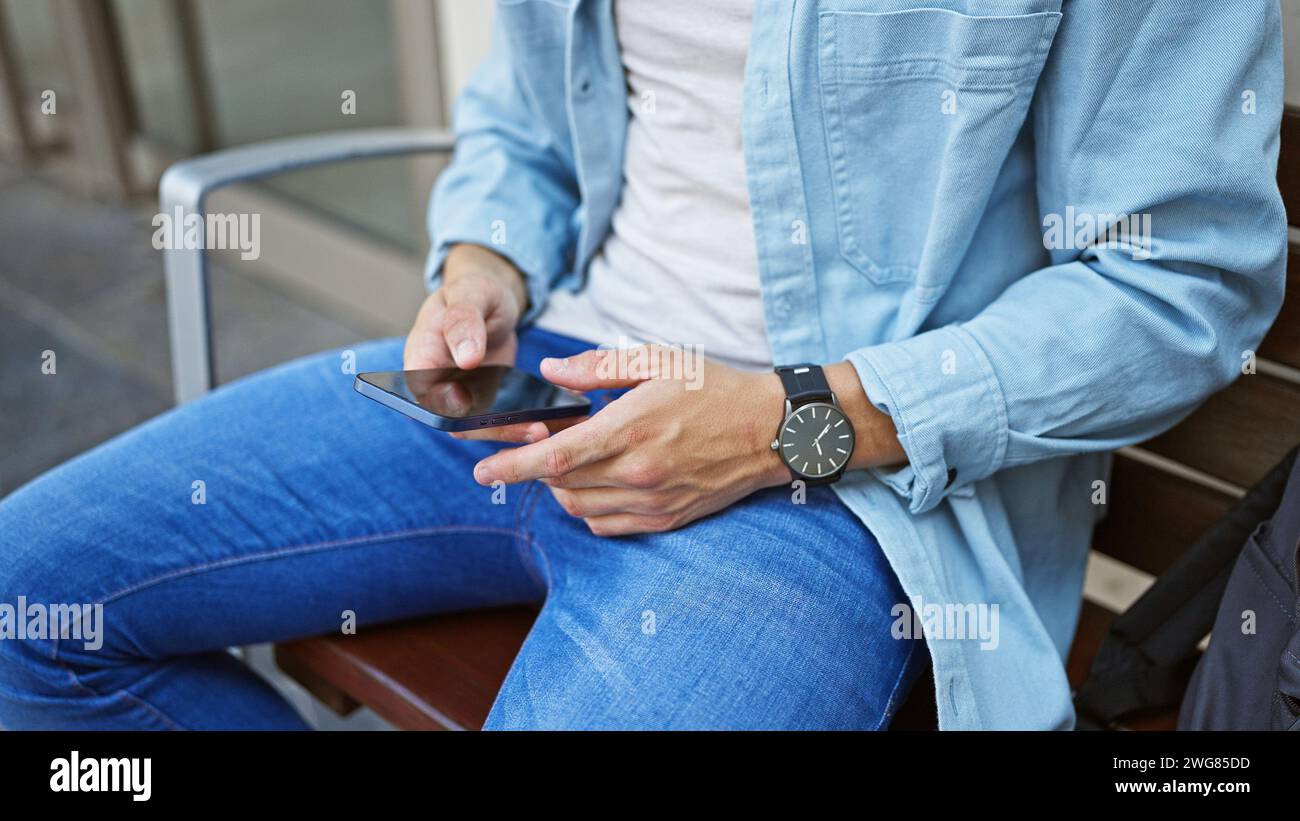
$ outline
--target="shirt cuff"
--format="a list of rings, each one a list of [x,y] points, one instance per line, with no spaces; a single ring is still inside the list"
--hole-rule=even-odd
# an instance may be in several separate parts
[[[858,349],[845,357],[855,368],[867,396],[874,406],[891,416],[909,463],[899,468],[873,469],[874,473],[909,502],[910,511],[917,514],[936,507],[947,494],[994,473],[1003,462],[1008,439],[1007,409],[1003,393],[988,357],[967,330],[954,324],[903,340]]]

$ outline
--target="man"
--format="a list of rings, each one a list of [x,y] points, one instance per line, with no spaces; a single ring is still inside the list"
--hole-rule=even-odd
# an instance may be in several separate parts
[[[941,728],[1070,727],[1072,718],[1062,660],[1073,636],[1098,482],[1107,480],[1109,451],[1162,431],[1231,379],[1278,311],[1286,226],[1274,178],[1282,92],[1279,8],[1265,0],[1192,7],[1174,1],[902,0],[654,2],[526,0],[499,4],[492,52],[457,104],[458,151],[432,197],[430,294],[403,348],[405,368],[516,362],[567,388],[626,391],[590,418],[563,429],[536,423],[491,431],[516,446],[450,440],[352,396],[332,353],[275,369],[156,420],[35,482],[0,505],[4,591],[104,606],[104,651],[55,642],[0,646],[0,725],[121,727],[301,726],[297,716],[220,648],[336,630],[344,609],[366,624],[430,612],[544,599],[543,609],[488,718],[488,727],[883,728],[930,653]],[[590,351],[621,341],[699,346],[710,357],[696,386],[672,371],[670,349]],[[397,367],[398,343],[380,342],[357,352],[366,370]],[[207,505],[188,504],[193,479],[206,480]],[[830,429],[849,431],[842,455],[830,450]]]

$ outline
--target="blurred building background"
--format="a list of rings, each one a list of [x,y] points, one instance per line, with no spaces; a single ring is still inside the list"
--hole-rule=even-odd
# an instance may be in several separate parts
[[[162,253],[152,247],[159,175],[179,158],[272,138],[371,126],[444,126],[456,92],[486,51],[493,8],[488,0],[0,0],[0,497],[61,462],[172,406]],[[216,252],[209,277],[218,380],[224,382],[294,357],[371,338],[405,333],[424,295],[420,277],[425,250],[424,209],[440,160],[426,158],[358,162],[280,176],[264,184],[237,186],[214,194],[209,207],[218,212],[261,214],[261,257],[247,262],[235,252]],[[276,669],[266,645],[238,650],[311,721],[321,727],[383,728],[385,723],[366,709],[341,720]],[[55,353],[55,377],[41,370],[47,350]],[[353,95],[355,113],[345,113],[343,94]]]
[[[151,246],[159,175],[176,158],[277,137],[378,126],[440,126],[448,121],[450,102],[487,47],[493,5],[485,0],[0,0],[0,497],[51,466],[170,406],[171,394],[161,253]],[[424,209],[439,160],[425,158],[366,161],[283,175],[262,185],[236,187],[213,196],[213,210],[261,214],[261,258],[242,262],[234,252],[216,254],[211,293],[220,382],[299,355],[376,336],[404,333],[424,292],[418,276],[426,248]],[[44,350],[55,351],[59,379],[49,379],[39,368]],[[344,113],[344,93],[354,94],[355,113]]]

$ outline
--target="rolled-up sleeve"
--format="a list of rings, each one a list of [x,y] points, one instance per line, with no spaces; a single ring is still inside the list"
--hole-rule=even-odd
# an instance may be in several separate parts
[[[537,104],[525,78],[519,76],[503,26],[495,25],[491,49],[457,101],[452,121],[457,143],[451,164],[439,177],[429,207],[429,224],[432,246],[425,273],[429,290],[439,287],[443,264],[450,247],[461,242],[482,245],[509,259],[526,277],[530,305],[523,322],[531,321],[545,305],[552,287],[573,265],[579,192],[575,172],[536,110]]]
[[[988,476],[1001,464],[1005,451],[1008,429],[1005,403],[994,371],[981,349],[960,326],[949,326],[922,334],[902,342],[868,347],[852,353],[847,358],[853,364],[867,394],[878,408],[891,416],[909,463],[898,469],[877,471],[887,484],[909,498],[914,513],[933,507],[959,478]],[[938,380],[916,378],[919,373],[936,372]]]

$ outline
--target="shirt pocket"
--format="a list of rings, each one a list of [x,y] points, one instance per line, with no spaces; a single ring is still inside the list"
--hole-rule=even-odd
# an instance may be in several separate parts
[[[1019,131],[1061,15],[1051,12],[1011,16],[972,16],[942,9],[929,8],[892,12],[824,12],[819,15],[820,87],[840,251],[849,264],[877,283],[914,281],[929,243],[961,241],[963,228],[972,233],[1003,161]]]

